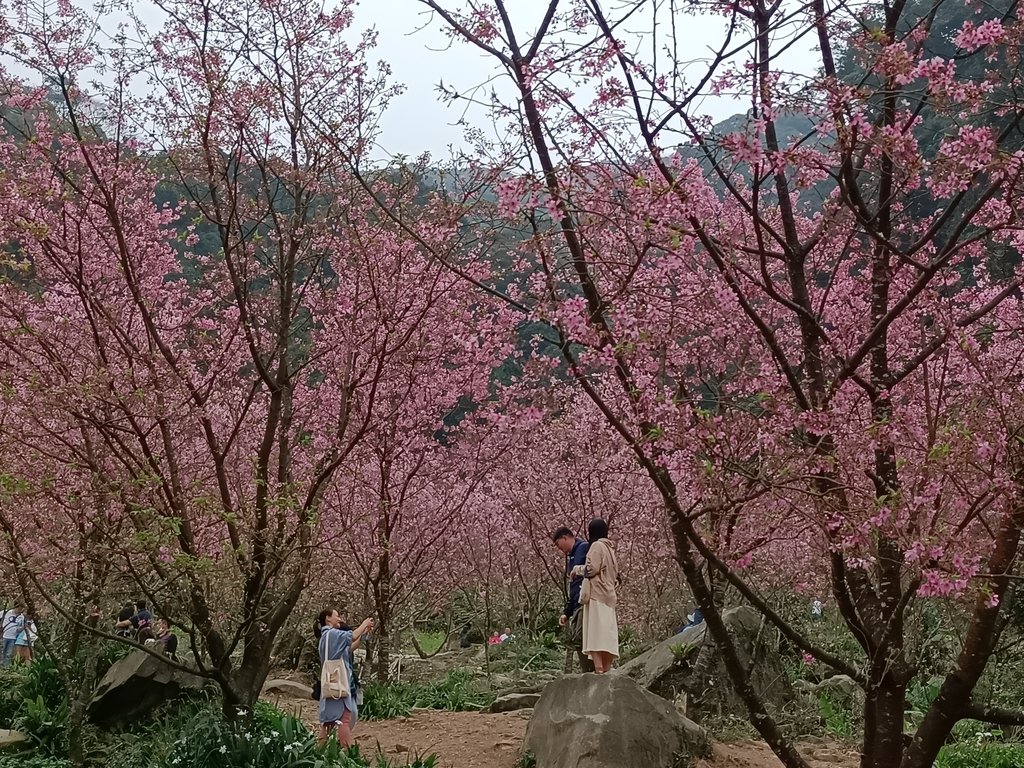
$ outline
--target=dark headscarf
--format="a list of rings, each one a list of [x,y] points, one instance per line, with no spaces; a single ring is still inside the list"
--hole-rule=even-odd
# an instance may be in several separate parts
[[[606,520],[599,518],[592,519],[588,526],[588,541],[592,544],[598,540],[603,538],[607,538],[609,529]]]

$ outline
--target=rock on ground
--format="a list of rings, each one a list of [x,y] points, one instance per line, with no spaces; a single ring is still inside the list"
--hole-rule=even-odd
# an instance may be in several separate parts
[[[555,680],[545,688],[535,708],[527,730],[524,750],[534,756],[537,768],[622,768],[626,766],[642,766],[646,768],[684,768],[693,764],[697,758],[711,755],[711,746],[708,736],[701,727],[681,716],[669,702],[649,692],[626,676],[587,674]]]
[[[5,729],[0,729],[0,751],[17,750],[28,746],[28,736],[18,731]]]
[[[517,693],[513,692],[498,696],[488,709],[489,713],[500,713],[532,708],[535,706],[540,698],[540,693],[533,692],[525,693]]]
[[[686,659],[695,656],[705,641],[706,624],[702,623],[688,628],[669,638],[615,670],[619,674],[624,674],[635,680],[644,687],[662,697],[671,700],[680,692],[684,690],[684,685],[690,673],[690,664],[684,663]]]
[[[684,699],[686,715],[699,721],[710,715],[727,715],[746,716],[746,708],[734,691],[717,649],[707,630],[705,622],[687,629],[632,660],[616,671],[635,680],[651,692],[669,700]],[[741,606],[724,611],[723,620],[733,639],[741,662],[750,672],[754,688],[771,708],[778,710],[795,699],[779,653],[775,636],[762,622],[760,614],[750,606]]]
[[[266,695],[280,695],[299,698],[311,698],[312,694],[312,687],[296,681],[285,679],[273,679],[268,681],[263,685],[262,693]]]
[[[171,666],[161,657],[142,651],[136,651],[112,665],[101,681],[89,706],[88,715],[96,725],[109,726],[128,722],[148,715],[158,706],[190,690],[199,690],[206,684],[202,678]]]

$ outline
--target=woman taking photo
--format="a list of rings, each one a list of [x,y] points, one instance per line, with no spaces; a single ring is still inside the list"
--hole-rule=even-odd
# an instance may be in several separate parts
[[[330,609],[321,612],[314,628],[314,633],[318,640],[318,647],[321,666],[321,693],[319,702],[320,744],[324,745],[337,727],[337,739],[344,748],[352,745],[352,730],[358,721],[358,697],[359,691],[354,672],[352,651],[358,647],[363,637],[373,629],[374,623],[373,618],[367,618],[354,630],[344,627],[337,611]]]
[[[591,521],[588,527],[588,540],[590,544],[585,565],[573,567],[573,576],[581,575],[584,579],[580,597],[583,608],[583,652],[593,661],[596,674],[608,673],[619,654],[616,609],[616,589],[619,578],[616,556],[613,545],[608,538],[608,524],[602,519],[598,518]]]

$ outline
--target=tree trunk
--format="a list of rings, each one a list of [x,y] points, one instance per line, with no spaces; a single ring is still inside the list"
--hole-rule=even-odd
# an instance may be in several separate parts
[[[861,763],[861,768],[899,768],[902,762],[903,750],[903,729],[906,700],[906,684],[896,680],[891,674],[886,674],[876,687],[867,692],[864,709],[864,740]]]
[[[254,633],[247,638],[241,661],[236,670],[230,672],[230,659],[228,663],[228,674],[218,680],[223,696],[223,711],[226,718],[233,722],[239,715],[239,711],[250,711],[258,700],[269,672],[274,637],[262,634]]]
[[[380,683],[385,684],[389,682],[391,656],[394,630],[392,626],[391,604],[392,596],[392,576],[390,568],[390,559],[387,545],[385,545],[378,562],[379,574],[374,590],[376,606],[376,617],[374,631],[374,647],[376,659],[376,678]]]
[[[87,652],[77,693],[71,699],[68,717],[68,729],[69,761],[74,768],[84,768],[88,763],[83,744],[83,732],[88,705],[95,689],[97,666],[100,644],[94,636],[88,635],[86,640]],[[95,621],[91,619],[91,624],[95,626]]]

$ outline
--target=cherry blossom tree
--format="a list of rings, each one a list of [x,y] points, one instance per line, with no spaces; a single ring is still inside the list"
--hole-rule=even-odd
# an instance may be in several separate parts
[[[441,348],[433,355],[422,354],[408,369],[408,376],[392,394],[395,401],[386,421],[378,422],[340,474],[325,507],[334,535],[325,530],[324,552],[350,587],[361,584],[375,620],[373,649],[378,680],[388,681],[392,651],[399,643],[401,633],[419,614],[442,612],[465,580],[465,571],[458,561],[458,542],[476,522],[480,486],[495,463],[498,441],[491,441],[486,421],[473,414],[452,428],[444,425],[445,409],[453,407],[451,392],[462,392],[478,401],[486,401],[492,367],[484,360],[460,365],[446,354],[449,339],[431,334],[425,339]],[[458,313],[457,301],[468,298],[452,291],[447,311]]]
[[[590,401],[577,396],[563,385],[547,396],[553,415],[529,427],[529,416],[516,425],[517,442],[488,481],[492,493],[507,503],[511,521],[532,561],[521,567],[538,583],[558,589],[564,602],[566,584],[564,560],[551,543],[551,532],[566,525],[585,539],[589,521],[599,517],[608,520],[623,578],[616,610],[621,620],[652,640],[677,626],[689,599],[683,590],[660,499],[631,454]],[[530,408],[537,408],[536,398]]]
[[[430,370],[486,370],[499,314],[450,297],[465,284],[430,257],[457,229],[458,215],[439,201],[424,203],[416,189],[382,176],[372,180],[375,194],[422,217],[417,240],[374,214],[346,167],[373,139],[375,118],[393,91],[366,61],[372,34],[350,46],[342,41],[352,19],[350,2],[330,11],[306,2],[265,3],[257,7],[187,1],[161,4],[164,26],[106,38],[78,7],[19,4],[3,31],[5,45],[46,84],[41,88],[6,71],[0,75],[8,119],[2,139],[2,241],[10,245],[0,297],[5,440],[24,449],[4,457],[4,473],[21,479],[20,492],[5,496],[2,513],[17,558],[43,597],[55,564],[87,557],[55,532],[68,507],[88,510],[88,525],[118,577],[186,633],[201,673],[220,684],[227,713],[252,704],[262,687],[276,637],[310,579],[314,552],[339,510],[324,506],[339,472],[379,421],[394,424],[410,381],[423,419],[406,430],[400,419],[391,437],[398,445],[423,440],[424,419],[438,419],[479,390],[470,377],[443,375],[443,390],[428,383]],[[336,140],[328,146],[306,124],[308,113],[331,125]]]
[[[508,169],[497,193],[511,225],[531,229],[518,251],[516,303],[534,323],[544,324],[571,377],[633,453],[662,499],[679,564],[753,725],[787,766],[806,766],[754,689],[721,619],[721,604],[708,575],[728,583],[792,644],[857,681],[865,690],[864,768],[929,767],[956,721],[969,717],[1004,724],[1024,721],[1022,713],[995,708],[973,696],[1013,603],[1024,502],[1019,384],[1021,373],[1019,101],[1021,23],[1017,3],[975,6],[952,36],[953,52],[933,53],[945,3],[744,0],[682,4],[647,1],[551,0],[536,18],[506,0],[472,3],[420,0],[438,24],[487,55],[508,79],[489,101],[504,130],[496,144],[480,145],[481,160]],[[963,644],[946,662],[941,690],[913,733],[903,738],[906,690],[919,668],[908,643],[915,605],[933,595],[960,602]],[[756,583],[765,565],[787,564],[794,586],[819,573],[862,654],[844,659],[819,648],[784,618]],[[746,116],[716,128],[701,106],[722,95],[744,103]],[[691,14],[719,24],[721,36],[695,51],[687,32]],[[794,73],[784,55],[800,48],[817,59]],[[473,84],[453,81],[452,100],[474,93]]]

